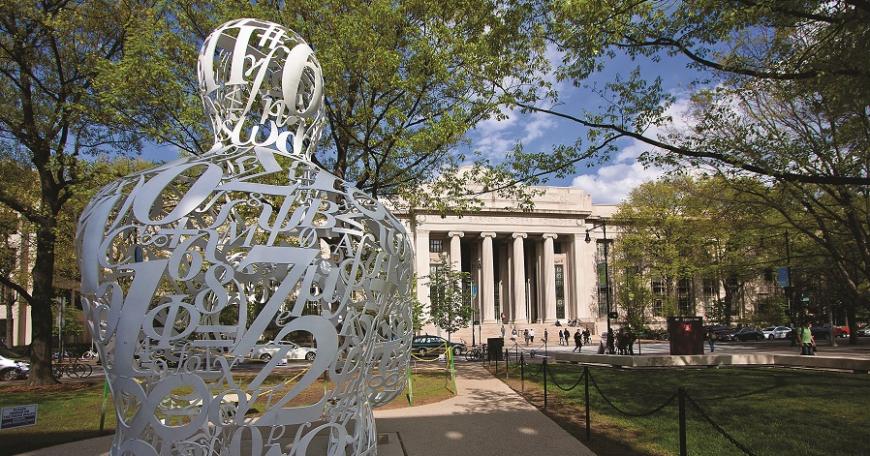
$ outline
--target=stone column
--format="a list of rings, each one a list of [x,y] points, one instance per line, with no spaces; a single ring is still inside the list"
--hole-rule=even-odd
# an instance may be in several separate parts
[[[450,255],[451,269],[460,273],[461,269],[461,250],[460,239],[464,236],[464,232],[457,232],[449,232],[448,235],[450,238]]]
[[[592,321],[593,316],[592,308],[596,294],[597,278],[594,263],[595,247],[594,243],[586,244],[585,239],[585,233],[575,233],[573,236],[571,252],[573,269],[571,276],[574,285],[573,289],[574,301],[571,306],[575,309],[574,317],[583,321]]]
[[[543,278],[542,282],[544,287],[544,323],[553,323],[556,319],[556,291],[555,272],[554,241],[558,236],[552,233],[546,233],[542,235],[544,240],[543,259]]]
[[[527,233],[513,233],[513,286],[514,322],[527,323],[526,305],[525,278],[525,264],[523,239],[527,237]]]
[[[429,244],[430,240],[429,231],[418,229],[416,230],[415,247],[415,270],[417,277],[417,297],[421,304],[423,309],[423,316],[428,318],[430,309],[429,290],[430,259],[429,250]]]
[[[491,232],[484,232],[480,234],[482,238],[481,261],[482,278],[481,282],[482,310],[483,323],[490,323],[494,322],[496,317],[494,313],[494,298],[495,282],[493,256],[493,239],[497,233]]]

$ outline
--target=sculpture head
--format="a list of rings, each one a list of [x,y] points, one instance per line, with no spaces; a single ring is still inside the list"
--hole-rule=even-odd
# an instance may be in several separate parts
[[[124,178],[101,189],[80,217],[77,242],[82,279],[81,290],[89,328],[100,352],[115,401],[118,424],[112,455],[280,455],[291,444],[294,454],[303,454],[321,437],[330,454],[369,453],[376,444],[371,409],[400,394],[409,357],[412,326],[409,300],[412,256],[406,229],[379,202],[307,161],[322,124],[322,77],[311,50],[295,33],[271,23],[246,19],[223,24],[205,42],[199,66],[203,98],[215,126],[217,146],[213,153],[169,163]],[[278,364],[294,350],[293,341],[316,347],[315,357],[290,373]],[[312,387],[323,394],[300,403],[300,395]],[[268,353],[266,363],[251,361],[251,354]]]
[[[205,109],[211,120],[217,144],[272,146],[283,152],[309,159],[324,124],[323,81],[321,68],[310,46],[296,33],[278,24],[251,19],[240,19],[224,23],[207,37],[200,51],[198,66],[199,86]]]

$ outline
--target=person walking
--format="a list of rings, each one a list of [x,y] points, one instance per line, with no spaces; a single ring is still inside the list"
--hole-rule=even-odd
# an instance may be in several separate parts
[[[543,341],[545,345],[547,344],[549,339],[548,338],[548,331],[545,327],[543,337]]]
[[[506,331],[504,324],[502,324],[500,330],[502,339],[504,339]]]
[[[713,331],[712,329],[708,331],[707,335],[707,339],[710,351],[712,354],[715,350],[715,340],[717,336],[716,335]]]
[[[813,355],[814,353],[813,347],[814,343],[811,328],[811,323],[807,322],[800,328],[799,336],[801,343],[801,355]]]
[[[582,351],[582,349],[583,337],[578,327],[574,335],[575,348],[571,351],[574,352],[578,352],[578,353]]]
[[[589,329],[587,328],[585,328],[583,332],[583,336],[584,342],[586,345],[589,345],[591,341],[591,333]]]
[[[534,328],[533,328],[529,330],[529,339],[530,343],[534,344],[535,332]]]
[[[527,347],[529,344],[529,331],[526,327],[523,332],[524,340]]]

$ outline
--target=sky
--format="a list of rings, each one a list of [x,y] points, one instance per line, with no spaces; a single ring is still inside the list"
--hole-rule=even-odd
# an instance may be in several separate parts
[[[586,133],[576,123],[545,114],[524,114],[514,111],[504,111],[508,118],[503,120],[489,119],[480,123],[467,135],[468,143],[460,147],[478,151],[486,156],[494,158],[503,156],[520,142],[526,151],[551,151],[554,145],[571,144]],[[665,173],[663,169],[645,166],[638,162],[638,156],[650,148],[636,140],[626,140],[618,144],[621,149],[606,162],[582,162],[577,165],[575,174],[567,178],[549,180],[545,185],[578,187],[592,195],[593,204],[616,204],[622,202],[631,191],[642,183],[656,179]],[[660,62],[652,62],[643,58],[632,60],[623,54],[610,61],[603,72],[594,75],[587,82],[600,85],[612,81],[617,74],[626,76],[637,66],[646,80],[662,77],[662,87],[676,97],[676,102],[666,111],[674,118],[674,127],[685,125],[684,114],[688,106],[688,85],[699,73],[686,67],[688,62],[685,58],[663,56]],[[552,108],[558,111],[578,115],[585,109],[593,112],[600,102],[597,95],[587,89],[575,87],[568,82],[557,83],[560,98],[559,103]],[[157,161],[165,161],[177,158],[175,147],[147,144],[142,151],[142,159]],[[554,64],[558,64],[561,58],[558,52],[551,49],[547,55]],[[657,132],[653,130],[646,132],[647,136],[655,137]]]
[[[471,148],[480,151],[486,156],[497,157],[512,149],[516,143],[522,143],[527,152],[552,150],[553,146],[561,144],[571,144],[585,132],[576,123],[540,113],[525,115],[515,110],[507,112],[508,119],[500,121],[493,119],[482,122],[470,134]],[[562,179],[552,179],[544,185],[579,187],[591,195],[593,204],[617,204],[623,201],[631,191],[642,183],[656,179],[665,173],[664,169],[653,167],[645,167],[637,161],[638,156],[651,148],[637,140],[626,140],[618,144],[620,150],[605,162],[579,163],[573,176]],[[661,62],[652,62],[643,59],[633,60],[626,56],[618,56],[610,62],[602,73],[593,76],[589,81],[600,85],[612,81],[617,74],[626,76],[637,66],[646,80],[662,77],[663,89],[675,96],[676,102],[665,111],[674,119],[670,128],[679,128],[688,124],[685,115],[689,106],[688,99],[689,83],[700,75],[695,71],[686,68],[688,60],[677,57],[663,57]],[[559,83],[560,102],[553,110],[578,115],[585,109],[594,111],[600,100],[596,94],[587,89],[575,87],[567,83]],[[646,131],[648,137],[654,137],[664,128],[657,128]],[[558,61],[559,55],[555,52],[550,52],[550,61]]]

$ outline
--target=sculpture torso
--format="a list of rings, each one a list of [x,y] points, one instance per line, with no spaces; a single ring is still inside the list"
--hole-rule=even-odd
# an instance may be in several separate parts
[[[370,407],[391,399],[402,390],[412,321],[408,301],[412,254],[405,229],[381,204],[316,166],[266,147],[228,147],[124,178],[104,188],[87,207],[79,225],[83,287],[89,318],[117,400],[129,402],[131,415],[119,424],[117,449],[146,443],[158,453],[163,442],[183,440],[201,445],[226,444],[245,427],[279,426],[285,434],[292,425],[322,421],[333,435],[353,433],[349,421],[370,419]],[[295,383],[278,387],[270,375],[283,357],[280,351],[258,373],[238,366],[257,347],[296,339],[309,332],[317,351],[315,361]],[[293,398],[325,373],[334,386],[315,403],[299,406]],[[262,443],[252,438],[251,451],[270,444],[264,433]],[[305,432],[290,441],[304,441]]]
[[[328,454],[375,454],[376,444],[371,408],[390,400],[403,389],[412,332],[410,293],[412,254],[407,234],[400,222],[377,201],[314,165],[310,159],[324,123],[323,81],[319,64],[304,39],[278,24],[242,18],[219,26],[203,43],[199,59],[200,91],[214,129],[216,146],[204,156],[175,161],[122,179],[100,190],[81,216],[77,237],[82,277],[83,305],[113,392],[119,424],[112,450],[112,455],[258,455],[305,454],[309,448],[324,446]],[[299,351],[294,342],[315,347],[314,359],[290,369],[279,367],[286,355]],[[263,365],[248,361],[253,351],[266,350],[271,359]]]

